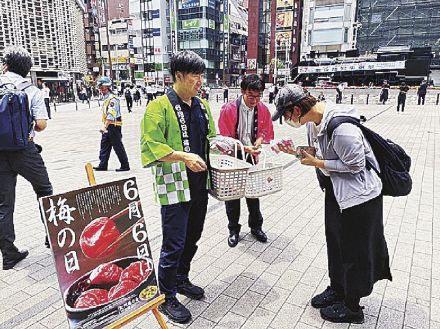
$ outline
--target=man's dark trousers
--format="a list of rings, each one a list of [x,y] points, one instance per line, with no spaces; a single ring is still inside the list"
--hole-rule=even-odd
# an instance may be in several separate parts
[[[129,164],[127,155],[124,146],[122,142],[122,130],[121,126],[116,126],[112,124],[107,127],[107,133],[102,135],[100,153],[99,157],[100,161],[99,167],[107,169],[111,151],[113,147],[122,167],[120,168],[129,168]]]
[[[207,190],[202,190],[198,193],[193,193],[191,201],[161,207],[162,226],[162,232],[163,238],[158,270],[159,284],[160,290],[167,298],[176,296],[176,287],[177,281],[187,279],[190,270],[191,262],[198,248],[197,243],[200,238],[202,233],[207,210],[208,194]]]
[[[398,97],[397,111],[399,112],[400,106],[402,107],[402,112],[404,112],[405,105],[406,99],[406,94],[399,94]]]
[[[239,223],[240,211],[240,199],[237,200],[225,201],[226,211],[228,219],[228,228],[231,233],[239,233],[241,226]],[[260,209],[260,202],[258,198],[253,199],[251,198],[246,198],[246,201],[249,213],[248,224],[251,229],[261,229],[263,222],[263,218]]]
[[[20,175],[30,182],[38,198],[45,196],[52,195],[53,191],[44,162],[33,142],[30,142],[25,150],[15,151],[0,151],[0,238],[0,242],[6,241],[12,243],[15,241],[15,234],[13,220],[13,216],[15,201],[15,192],[17,179],[17,175]]]
[[[226,212],[228,219],[228,228],[231,233],[239,233],[240,231],[241,225],[239,224],[241,199],[236,199],[238,200],[225,201]],[[260,202],[258,198],[245,198],[247,204],[249,215],[248,224],[251,229],[261,229],[263,222],[263,217],[260,210]],[[253,162],[251,158],[247,157],[247,162],[252,164]],[[242,159],[241,151],[238,155],[238,159]],[[254,162],[256,161],[254,157]]]
[[[50,103],[50,99],[48,98],[44,98],[44,100],[46,108],[48,114],[48,118],[51,119]]]
[[[133,104],[133,98],[131,97],[126,97],[126,101],[128,110],[128,112],[132,112],[131,111]]]
[[[424,105],[425,104],[425,100],[426,94],[419,94],[418,97],[418,105],[422,105],[420,104]]]

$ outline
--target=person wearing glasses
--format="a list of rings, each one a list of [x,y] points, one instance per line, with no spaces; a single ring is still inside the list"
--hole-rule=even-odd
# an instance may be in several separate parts
[[[244,151],[248,156],[246,158],[248,162],[251,162],[250,156],[255,158],[260,152],[260,147],[263,143],[268,144],[274,137],[273,125],[271,120],[271,116],[267,106],[260,101],[264,88],[264,83],[255,73],[244,77],[241,83],[241,96],[234,100],[222,106],[218,123],[219,131],[222,136],[231,137],[241,141],[244,146]],[[263,219],[260,209],[260,203],[258,198],[253,199],[246,198],[249,215],[248,224],[251,230],[251,234],[260,242],[267,242],[267,237],[265,233],[262,229]],[[225,202],[229,230],[228,245],[233,248],[238,244],[241,225],[239,224],[240,208],[240,199]],[[240,152],[239,157],[243,158],[242,152]]]
[[[311,306],[320,309],[321,317],[326,321],[345,323],[361,323],[365,320],[362,308],[359,304],[362,297],[370,295],[376,282],[383,279],[392,280],[389,264],[389,257],[386,240],[384,236],[382,182],[371,166],[379,167],[371,147],[359,127],[349,123],[343,123],[336,127],[330,138],[327,133],[327,127],[332,118],[345,116],[360,119],[359,111],[349,106],[319,102],[312,96],[306,94],[301,86],[290,85],[280,90],[279,96],[275,99],[276,111],[271,119],[275,121],[282,117],[288,125],[298,129],[306,125],[309,146],[316,147],[316,157],[302,151],[301,164],[315,168],[321,188],[325,191],[325,231],[328,261],[328,272],[330,284],[325,291],[311,298]],[[279,145],[280,150],[294,155],[294,149]]]

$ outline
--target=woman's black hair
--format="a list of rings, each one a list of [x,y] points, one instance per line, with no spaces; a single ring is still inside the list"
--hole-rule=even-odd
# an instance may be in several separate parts
[[[199,74],[203,73],[206,68],[205,64],[203,60],[199,55],[192,51],[185,50],[178,53],[172,56],[170,64],[170,71],[174,81],[176,81],[176,72],[180,72],[184,74],[190,73]]]
[[[29,52],[25,49],[21,47],[17,46],[9,46],[4,49],[2,62],[8,66],[8,71],[18,74],[23,77],[26,77],[30,70],[33,64],[32,62],[32,58]]]
[[[250,75],[246,75],[242,81],[240,86],[242,90],[246,91],[247,90],[263,92],[265,88],[265,84],[257,74],[248,74]]]

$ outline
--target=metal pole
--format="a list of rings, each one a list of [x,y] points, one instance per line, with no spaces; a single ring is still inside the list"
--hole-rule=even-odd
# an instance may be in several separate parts
[[[351,104],[353,104],[353,93],[351,96]]]
[[[105,0],[104,4],[105,8],[105,17],[106,23],[105,21],[106,29],[107,48],[107,49],[109,60],[109,78],[112,79],[113,75],[112,61],[111,56],[110,46],[109,31],[109,26],[108,28],[109,23],[108,16],[109,18],[108,9],[109,11],[108,4],[108,0]]]
[[[437,94],[436,105],[439,105],[439,102],[440,94]]]
[[[118,45],[116,42],[115,46],[116,56],[116,81],[119,81],[119,64],[118,49]]]
[[[367,98],[366,102],[367,106],[369,103],[369,94],[367,94]]]

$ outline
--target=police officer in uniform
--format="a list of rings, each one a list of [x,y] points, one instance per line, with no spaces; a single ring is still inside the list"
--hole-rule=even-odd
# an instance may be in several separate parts
[[[116,169],[117,172],[130,170],[130,168],[126,151],[122,142],[122,135],[121,131],[122,125],[122,120],[120,106],[120,102],[116,95],[111,92],[111,80],[107,77],[102,77],[98,82],[98,86],[100,91],[103,95],[104,102],[102,110],[102,117],[103,127],[99,130],[102,134],[100,153],[99,157],[100,163],[97,167],[93,167],[96,171],[106,171],[108,168],[108,162],[112,148],[113,148],[120,162],[121,166],[120,168]]]

